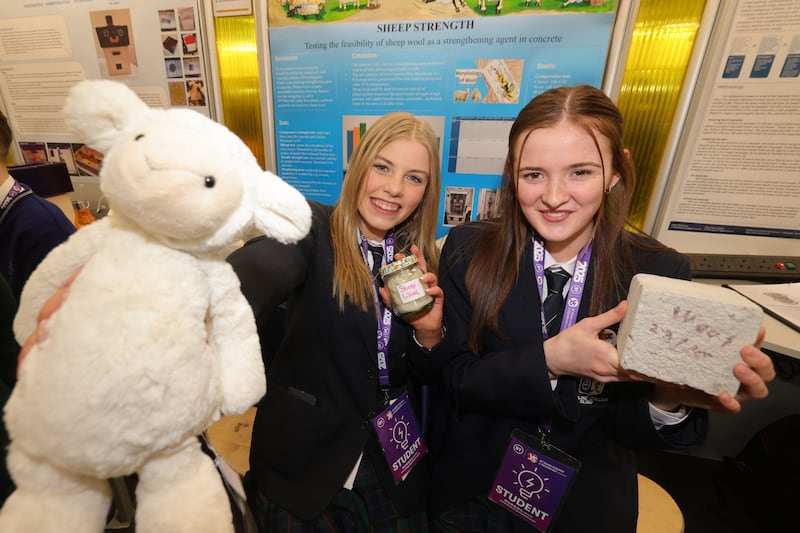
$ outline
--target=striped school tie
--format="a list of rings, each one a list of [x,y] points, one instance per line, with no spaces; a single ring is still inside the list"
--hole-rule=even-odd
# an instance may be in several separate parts
[[[372,270],[372,275],[375,282],[378,287],[384,286],[383,285],[382,279],[379,273],[383,262],[384,250],[382,246],[376,246],[368,243],[368,248],[372,256],[373,261]]]
[[[563,288],[572,275],[559,266],[551,266],[545,270],[545,275],[547,282],[548,290],[547,295],[543,303],[543,307],[545,322],[549,337],[553,337],[558,333],[560,329],[564,303],[563,292]]]

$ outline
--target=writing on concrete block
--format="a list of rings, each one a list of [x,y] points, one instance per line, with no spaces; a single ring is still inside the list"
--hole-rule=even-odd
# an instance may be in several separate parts
[[[690,310],[685,310],[675,305],[672,314],[676,328],[671,324],[659,324],[654,322],[650,324],[649,332],[655,335],[663,342],[665,347],[672,351],[684,353],[695,359],[715,356],[707,349],[711,344],[705,343],[702,347],[691,339],[698,337],[710,339],[716,339],[720,348],[735,345],[736,335],[726,335],[711,325],[702,322],[696,314]],[[686,336],[687,331],[692,334],[691,338]],[[692,326],[687,330],[686,325]]]

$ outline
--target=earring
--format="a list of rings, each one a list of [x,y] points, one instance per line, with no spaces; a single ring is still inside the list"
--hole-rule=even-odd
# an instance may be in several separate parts
[[[604,194],[607,195],[610,193],[612,187],[609,186],[604,189]]]

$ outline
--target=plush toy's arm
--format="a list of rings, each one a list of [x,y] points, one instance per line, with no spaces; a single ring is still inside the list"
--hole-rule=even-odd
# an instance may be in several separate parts
[[[103,219],[82,228],[70,236],[68,240],[55,248],[47,255],[32,273],[22,291],[18,310],[14,322],[14,333],[18,342],[22,345],[36,327],[38,315],[45,301],[57,290],[62,287],[70,276],[82,267],[95,252],[110,226],[109,220]]]
[[[242,413],[259,401],[266,391],[266,378],[255,321],[251,307],[240,291],[238,279],[229,263],[221,261],[206,261],[202,263],[208,274],[211,302],[209,316],[209,342],[219,355],[223,398],[222,415]]]

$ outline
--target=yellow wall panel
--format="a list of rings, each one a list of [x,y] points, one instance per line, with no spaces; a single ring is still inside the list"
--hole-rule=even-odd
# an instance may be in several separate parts
[[[256,157],[262,167],[265,167],[265,159],[262,126],[262,121],[255,22],[253,15],[215,18],[216,47],[218,62],[222,116],[221,122],[242,138]]]
[[[626,120],[625,143],[631,151],[637,170],[638,181],[631,208],[630,219],[638,226],[642,225],[656,182],[675,114],[687,69],[705,6],[705,0],[641,0],[618,98],[618,105]]]

